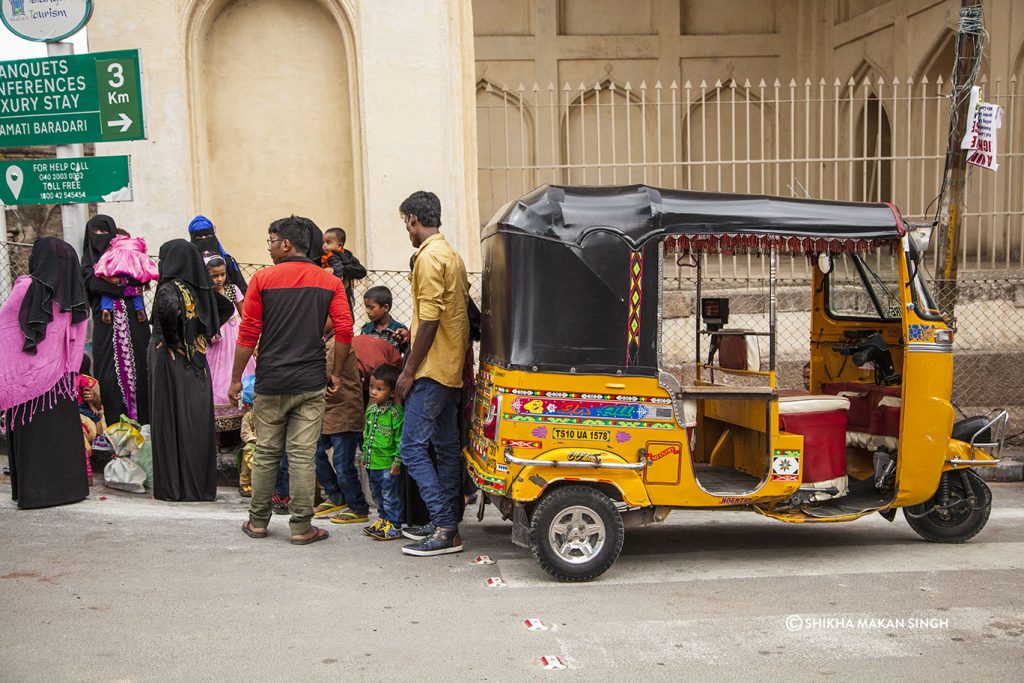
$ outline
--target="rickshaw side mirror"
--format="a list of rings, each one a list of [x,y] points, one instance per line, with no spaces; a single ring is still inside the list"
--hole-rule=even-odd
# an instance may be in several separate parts
[[[823,275],[827,275],[832,271],[833,265],[833,261],[829,253],[823,252],[818,255],[817,262],[817,266],[819,270]]]

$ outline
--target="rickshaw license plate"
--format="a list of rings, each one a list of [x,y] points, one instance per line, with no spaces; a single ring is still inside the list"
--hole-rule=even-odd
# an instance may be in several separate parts
[[[596,441],[607,442],[611,440],[611,434],[610,430],[598,429],[576,428],[568,428],[556,427],[552,429],[552,438],[560,440],[585,441]]]

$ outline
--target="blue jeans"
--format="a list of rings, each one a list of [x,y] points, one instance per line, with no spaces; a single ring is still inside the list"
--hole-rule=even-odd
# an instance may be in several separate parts
[[[345,432],[333,434],[323,434],[319,437],[314,458],[317,478],[323,488],[326,498],[334,502],[339,502],[343,499],[353,512],[365,515],[369,513],[369,505],[364,496],[354,462],[356,448],[362,435],[361,432]],[[328,448],[333,448],[331,460],[328,460],[327,453]]]
[[[390,522],[397,528],[401,528],[404,515],[404,478],[402,474],[392,475],[389,469],[379,470],[368,470],[367,473],[369,481],[369,486],[377,508],[379,518]]]
[[[279,467],[275,484],[275,493],[279,498],[284,499],[289,498],[289,484],[290,484],[288,468],[289,467],[287,453],[284,453],[282,457]]]
[[[405,417],[400,447],[401,458],[409,474],[416,482],[433,523],[439,528],[458,529],[456,517],[461,489],[462,458],[460,448],[457,421],[460,393],[460,389],[448,387],[428,378],[422,378],[415,381],[405,404]],[[437,462],[436,470],[430,459],[428,449],[430,443],[434,446]]]

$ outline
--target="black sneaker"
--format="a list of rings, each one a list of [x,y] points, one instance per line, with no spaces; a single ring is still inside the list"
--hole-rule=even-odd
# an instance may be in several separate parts
[[[405,545],[402,549],[403,553],[416,556],[429,556],[458,553],[463,550],[461,539],[457,529],[444,529],[438,528],[433,535],[415,543]]]
[[[429,537],[435,533],[436,529],[435,525],[432,522],[425,525],[414,527],[405,527],[400,531],[404,537],[415,541],[419,541]]]

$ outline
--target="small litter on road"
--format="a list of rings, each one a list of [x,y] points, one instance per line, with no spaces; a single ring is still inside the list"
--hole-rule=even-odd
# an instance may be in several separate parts
[[[505,587],[508,585],[499,577],[491,577],[486,580],[486,586],[494,588],[501,587]]]
[[[565,664],[560,657],[554,656],[543,656],[539,659],[543,668],[549,670],[555,670],[567,668]]]
[[[486,565],[495,564],[495,561],[487,555],[479,555],[474,558],[474,564],[479,565]]]
[[[528,630],[533,631],[541,631],[548,630],[550,627],[539,619],[528,619],[530,618],[524,620],[524,624]]]

